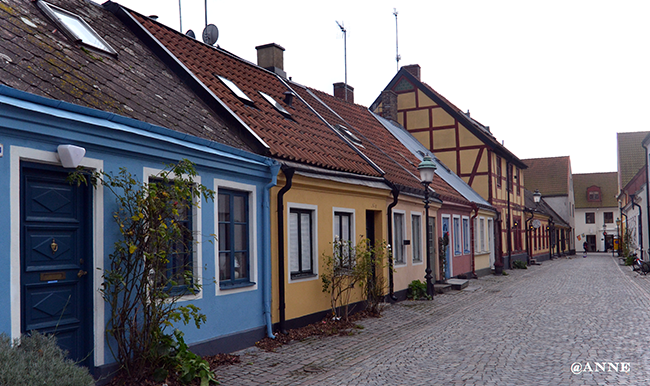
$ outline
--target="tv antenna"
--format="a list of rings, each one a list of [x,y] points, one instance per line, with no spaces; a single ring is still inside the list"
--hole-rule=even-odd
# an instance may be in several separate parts
[[[347,46],[346,39],[347,31],[343,25],[337,21],[336,22],[337,24],[343,33],[344,39],[344,58],[345,78],[344,82],[345,92],[345,99],[347,102],[348,98],[348,94],[347,75]]]
[[[396,34],[396,57],[397,71],[399,71],[399,62],[401,58],[400,54],[399,56],[398,43],[398,13],[396,10],[396,8],[394,8],[393,16],[394,15],[395,16]]]

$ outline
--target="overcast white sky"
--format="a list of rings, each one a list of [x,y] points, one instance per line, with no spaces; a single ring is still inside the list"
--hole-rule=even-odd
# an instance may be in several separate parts
[[[616,132],[650,131],[650,126],[644,118],[650,102],[650,0],[600,1],[565,0],[527,1],[517,0],[375,1],[259,1],[207,0],[208,21],[219,28],[219,46],[251,62],[256,62],[255,46],[273,42],[285,47],[284,69],[294,81],[331,93],[333,83],[344,81],[344,39],[336,20],[347,28],[347,53],[348,83],[355,88],[355,103],[369,106],[396,73],[395,8],[398,12],[400,65],[419,64],[422,68],[421,78],[462,110],[470,110],[473,118],[488,126],[497,139],[521,159],[570,155],[574,173],[616,171]],[[179,0],[115,0],[121,4],[145,15],[158,15],[160,22],[179,30]],[[183,33],[192,28],[200,40],[205,23],[204,0],[181,0]]]

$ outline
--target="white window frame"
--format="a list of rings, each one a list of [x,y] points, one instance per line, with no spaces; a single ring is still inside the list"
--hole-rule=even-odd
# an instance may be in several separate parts
[[[458,256],[462,255],[462,250],[463,246],[462,239],[462,232],[461,217],[458,215],[453,215],[451,223],[451,230],[452,238],[451,242],[453,246],[453,256]]]
[[[393,228],[393,246],[392,250],[393,252],[393,256],[394,266],[403,266],[407,265],[406,249],[404,244],[404,240],[406,240],[406,212],[403,210],[393,210],[392,222]],[[398,241],[398,235],[395,228],[395,223],[396,215],[401,215],[402,221],[402,226],[401,239],[399,244]],[[396,258],[397,252],[396,254],[397,248],[400,248],[401,254],[403,261],[398,262]]]
[[[305,282],[305,281],[318,280],[319,276],[319,263],[318,230],[318,206],[316,205],[289,202],[286,206],[286,211],[285,215],[286,223],[285,227],[287,243],[286,254],[287,258],[286,271],[286,276],[288,279],[288,283]],[[291,239],[289,230],[290,224],[289,218],[292,209],[306,210],[311,211],[313,215],[312,222],[313,226],[312,233],[312,268],[313,276],[300,277],[296,278],[292,278],[291,274],[290,249],[292,240]]]
[[[427,225],[423,225],[422,217],[423,219],[424,215],[420,212],[411,212],[411,259],[412,265],[419,265],[424,264],[425,246],[422,241],[427,238],[422,236],[427,234],[423,232]],[[415,217],[418,218],[419,222],[420,231],[418,235],[418,239],[415,238],[416,233],[413,227]],[[419,248],[420,256],[420,260],[415,260],[415,250],[416,244]],[[417,240],[420,243],[416,243]]]
[[[80,42],[84,45],[115,56],[117,53],[82,17],[72,12],[41,0],[36,3],[65,33],[69,37],[73,40]]]
[[[214,179],[214,189],[215,193],[214,206],[214,234],[218,235],[219,223],[218,213],[219,203],[218,201],[219,189],[227,190],[231,191],[236,190],[248,193],[249,219],[249,281],[256,284],[248,286],[233,288],[220,288],[219,277],[219,239],[214,245],[214,261],[215,295],[219,296],[252,291],[257,290],[259,281],[258,272],[257,220],[257,190],[255,185],[236,182],[220,179]]]
[[[483,217],[479,217],[478,222],[479,220],[479,228],[478,226],[480,245],[480,249],[478,249],[482,252],[486,252],[487,250],[486,235],[485,218]]]
[[[463,255],[471,254],[471,235],[470,218],[467,216],[462,216],[461,225],[463,237]]]
[[[203,291],[202,263],[202,256],[201,237],[202,233],[201,206],[200,198],[192,197],[192,233],[194,245],[192,247],[192,272],[193,278],[196,282],[198,289],[194,294],[189,293],[178,298],[178,301],[189,301],[202,299],[203,295]],[[151,177],[156,178],[164,170],[159,168],[143,167],[143,172],[142,181],[148,184]],[[198,175],[193,178],[195,185],[201,185],[201,176]],[[169,179],[179,178],[170,174]],[[182,178],[187,178],[187,175],[183,175]]]
[[[356,215],[355,209],[336,207],[332,207],[332,226],[333,242],[336,237],[336,213],[342,213],[350,215],[350,227],[349,231],[350,237],[350,249],[352,253],[356,245],[356,229],[355,224],[356,218],[355,213]]]

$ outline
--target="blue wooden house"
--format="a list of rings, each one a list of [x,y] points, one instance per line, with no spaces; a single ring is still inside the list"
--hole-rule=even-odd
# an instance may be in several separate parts
[[[57,333],[61,345],[98,375],[106,372],[114,362],[105,335],[108,311],[99,291],[118,232],[113,216],[117,203],[107,189],[71,186],[66,179],[75,166],[115,173],[124,168],[144,182],[167,165],[186,158],[196,164],[200,183],[215,191],[215,202],[201,202],[189,220],[195,243],[189,258],[200,291],[181,300],[197,305],[208,318],[202,329],[179,325],[197,354],[207,354],[248,346],[271,331],[270,301],[271,291],[269,190],[275,185],[279,164],[263,155],[268,146],[208,91],[191,89],[151,53],[112,13],[92,2],[67,0],[36,1],[6,0],[0,8],[0,198],[0,246],[0,307],[7,310],[0,315],[0,331],[16,338],[32,330]],[[238,255],[219,249],[219,243],[206,242],[230,221],[219,221],[218,212],[243,212],[236,242],[241,246]]]

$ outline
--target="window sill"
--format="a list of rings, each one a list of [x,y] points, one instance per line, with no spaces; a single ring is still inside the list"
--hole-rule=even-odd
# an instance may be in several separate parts
[[[304,273],[300,274],[291,274],[291,279],[294,280],[298,280],[305,279],[314,278],[318,276],[317,274],[309,273]]]
[[[257,284],[254,282],[242,282],[238,283],[228,283],[226,284],[220,283],[220,290],[226,290],[242,288],[255,286]]]

